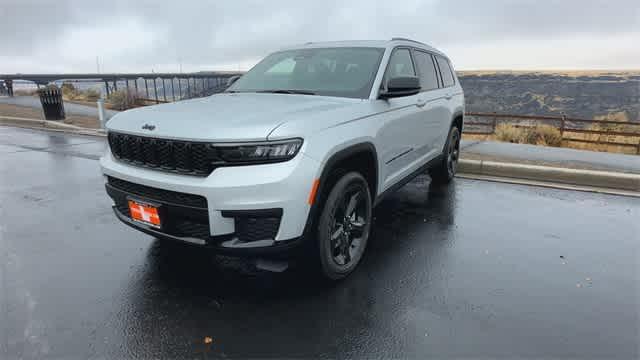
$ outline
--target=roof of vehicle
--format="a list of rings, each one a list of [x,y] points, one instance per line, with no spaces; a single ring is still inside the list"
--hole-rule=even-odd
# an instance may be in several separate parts
[[[431,46],[421,42],[404,38],[393,38],[389,40],[357,40],[339,41],[317,42],[311,42],[287,47],[280,50],[287,50],[305,48],[315,48],[338,47],[366,47],[389,48],[404,45],[419,48],[445,56],[442,52]]]

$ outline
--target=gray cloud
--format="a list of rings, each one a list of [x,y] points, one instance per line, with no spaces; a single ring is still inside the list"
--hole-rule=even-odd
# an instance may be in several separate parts
[[[95,71],[95,56],[100,57],[107,71],[147,71],[152,68],[162,71],[175,70],[179,61],[185,64],[185,71],[249,63],[282,46],[309,41],[388,38],[395,36],[409,36],[455,52],[462,67],[505,67],[512,63],[521,67],[571,66],[572,55],[593,55],[574,66],[607,67],[640,66],[640,3],[636,0],[601,1],[559,0],[482,1],[412,0],[391,2],[326,0],[322,1],[184,1],[170,2],[119,0],[110,1],[96,0],[72,1],[2,0],[0,11],[0,72],[63,71]],[[547,59],[542,62],[531,56],[525,59],[522,49],[548,51],[550,44],[565,43],[556,49],[560,60]],[[590,42],[600,50],[621,54],[617,59],[604,58],[588,48]]]
[[[513,1],[505,0],[496,0],[488,2],[481,2],[470,0],[440,1],[437,7],[439,13],[446,14],[448,18],[470,32],[465,35],[472,39],[491,37],[500,37],[537,38],[551,36],[564,36],[570,34],[613,34],[631,31],[639,32],[640,23],[640,3],[634,0],[624,1],[615,1],[595,0],[585,1],[563,0],[548,0],[544,1],[526,0]]]

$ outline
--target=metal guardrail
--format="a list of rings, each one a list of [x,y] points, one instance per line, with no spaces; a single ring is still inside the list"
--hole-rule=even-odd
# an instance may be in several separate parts
[[[495,134],[496,126],[500,123],[507,123],[519,128],[531,128],[540,123],[554,126],[559,129],[563,141],[567,141],[628,147],[632,147],[636,149],[636,153],[640,155],[640,122],[629,122],[606,120],[598,120],[574,118],[563,116],[538,116],[471,112],[467,112],[464,123],[465,127],[463,131],[466,134],[483,135],[491,135]],[[602,140],[600,137],[596,140],[567,137],[564,135],[573,133],[592,134],[598,135],[615,136],[630,138],[631,142],[611,141],[608,139]],[[630,131],[614,129],[600,129],[586,128],[594,125],[602,125],[631,127],[636,129]],[[577,124],[587,125],[587,127],[578,127]],[[480,119],[488,119],[485,121],[476,121]]]
[[[191,97],[201,92],[224,85],[229,78],[244,73],[235,71],[214,71],[210,72],[184,73],[141,73],[63,74],[0,74],[0,79],[3,83],[9,96],[13,96],[14,81],[28,81],[34,83],[39,87],[56,81],[73,82],[89,82],[103,83],[107,98],[111,92],[118,91],[118,87],[129,91],[131,82],[136,93],[141,92],[148,99],[153,99],[156,103],[172,101]]]

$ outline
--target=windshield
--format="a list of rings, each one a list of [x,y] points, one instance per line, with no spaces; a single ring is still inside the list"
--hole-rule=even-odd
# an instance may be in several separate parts
[[[359,98],[368,98],[384,49],[359,47],[355,48],[338,47],[340,48],[321,48],[288,50],[271,54],[256,65],[248,72],[235,82],[227,91],[232,92],[275,92]]]

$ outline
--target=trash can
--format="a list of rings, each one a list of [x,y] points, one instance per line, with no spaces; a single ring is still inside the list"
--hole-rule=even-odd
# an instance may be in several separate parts
[[[39,96],[43,109],[44,115],[46,120],[65,120],[65,114],[62,93],[61,89],[56,86],[48,86],[48,87],[38,90]]]

